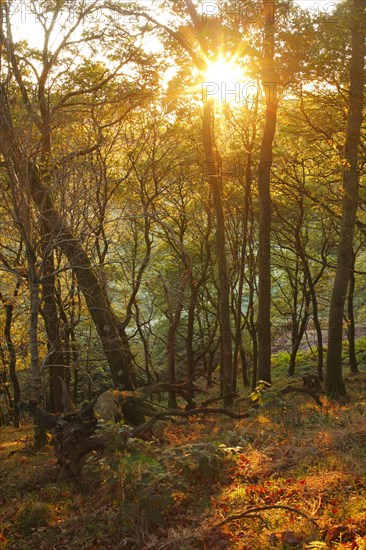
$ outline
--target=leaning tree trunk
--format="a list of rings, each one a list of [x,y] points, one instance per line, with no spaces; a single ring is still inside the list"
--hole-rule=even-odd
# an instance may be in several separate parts
[[[262,82],[266,97],[266,112],[264,132],[261,145],[258,180],[259,212],[258,259],[258,311],[257,322],[258,344],[258,379],[271,383],[271,319],[270,315],[271,299],[271,209],[270,177],[273,158],[273,144],[276,127],[278,100],[277,95],[277,81],[274,64],[275,24],[275,2],[271,3],[264,2],[264,15],[265,19],[264,36],[264,53],[262,63]]]
[[[54,207],[50,195],[43,187],[38,170],[33,164],[28,162],[28,175],[31,195],[34,202],[43,212],[47,212],[44,222],[49,231],[58,235],[58,245],[74,270],[79,286],[82,291],[89,311],[102,343],[103,349],[109,365],[114,386],[122,385],[127,389],[133,389],[132,368],[132,355],[130,350],[127,336],[123,328],[118,323],[103,285],[99,280],[91,264],[89,257],[82,247],[80,242],[72,233]]]
[[[343,177],[343,188],[342,213],[337,258],[337,265],[330,306],[328,333],[328,349],[326,365],[325,390],[329,397],[340,400],[346,399],[346,389],[343,381],[341,361],[342,355],[342,344],[343,314],[353,257],[353,239],[357,212],[359,180],[358,161],[358,151],[360,142],[363,107],[364,68],[366,30],[365,11],[366,7],[364,0],[352,0],[352,50],[350,74],[350,86],[348,115],[345,146],[345,157]]]
[[[230,317],[229,286],[225,246],[225,227],[224,214],[222,202],[221,180],[215,152],[214,119],[214,104],[213,100],[209,100],[204,104],[203,113],[203,143],[204,147],[207,177],[212,195],[216,218],[216,236],[217,262],[219,282],[219,316],[221,349],[222,383],[225,407],[231,405],[233,397],[232,362],[232,347]]]
[[[28,191],[34,203],[42,213],[45,229],[59,238],[57,244],[73,268],[80,288],[83,293],[87,306],[100,338],[106,358],[110,368],[112,379],[115,386],[122,385],[127,389],[133,389],[132,366],[132,357],[126,332],[116,319],[104,287],[99,280],[92,266],[90,259],[79,241],[73,234],[53,205],[49,192],[44,187],[39,170],[24,154],[14,132],[11,116],[7,99],[6,87],[2,84],[0,98],[0,151],[4,157],[10,178],[15,186],[19,186],[24,190]],[[37,286],[32,295],[36,297]]]

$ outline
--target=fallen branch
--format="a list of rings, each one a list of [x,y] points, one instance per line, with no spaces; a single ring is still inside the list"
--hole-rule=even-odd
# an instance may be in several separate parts
[[[171,383],[167,382],[158,382],[149,386],[141,387],[132,392],[128,392],[130,401],[135,403],[145,401],[152,395],[162,392],[175,392],[189,402],[191,402],[189,396],[189,392],[193,391],[197,393],[207,393],[207,390],[200,387],[193,383],[197,377],[202,376],[203,373],[197,372],[189,379],[182,382]]]
[[[284,395],[286,394],[295,392],[296,393],[300,393],[308,395],[314,399],[317,404],[321,407],[322,407],[322,403],[318,394],[318,393],[315,392],[311,390],[304,388],[290,385],[280,390],[280,393]]]
[[[155,423],[160,420],[176,417],[184,417],[186,418],[192,416],[212,414],[223,414],[231,418],[236,419],[243,419],[248,417],[248,413],[235,413],[227,409],[223,408],[217,408],[200,407],[185,411],[175,410],[169,409],[163,412],[154,414],[146,423],[139,426],[134,429],[132,433],[133,437],[136,437],[146,431],[150,430]]]
[[[295,508],[285,505],[267,505],[263,506],[250,507],[243,511],[238,513],[229,515],[218,523],[216,525],[218,528],[226,523],[247,517],[251,517],[254,513],[268,510],[273,509],[281,509],[289,511],[300,515],[312,523],[317,527],[318,526],[316,520],[310,517],[304,512]]]

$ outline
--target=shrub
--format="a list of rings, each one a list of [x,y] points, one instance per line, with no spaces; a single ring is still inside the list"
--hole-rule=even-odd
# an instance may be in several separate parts
[[[199,443],[186,445],[168,450],[163,453],[163,459],[169,464],[186,479],[203,480],[213,480],[218,479],[222,471],[225,461],[225,452],[214,444]]]
[[[49,526],[52,521],[52,510],[50,506],[39,502],[33,502],[27,501],[19,509],[16,517],[15,526],[18,532],[24,535],[28,535],[40,528]]]

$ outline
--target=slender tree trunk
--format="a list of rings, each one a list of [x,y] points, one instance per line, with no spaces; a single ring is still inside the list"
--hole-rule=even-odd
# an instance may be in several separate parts
[[[38,333],[40,302],[40,295],[38,275],[33,257],[31,251],[27,250],[28,262],[28,273],[30,296],[30,308],[29,331],[30,345],[31,395],[33,400],[40,404],[42,399],[41,373],[39,356]],[[47,434],[45,430],[34,424],[34,438],[33,445],[35,449],[42,449],[47,443]]]
[[[41,402],[42,393],[41,388],[41,377],[39,356],[38,337],[39,314],[40,304],[39,282],[34,260],[29,258],[30,254],[27,250],[28,260],[28,273],[30,297],[30,311],[29,326],[31,373],[31,396],[37,403]]]
[[[365,65],[364,61],[366,28],[365,13],[366,6],[364,0],[352,0],[352,52],[350,74],[350,86],[348,115],[345,146],[345,165],[343,175],[343,188],[342,213],[337,258],[337,266],[331,299],[328,330],[328,349],[326,367],[325,389],[328,396],[335,399],[342,400],[346,398],[346,391],[343,379],[341,362],[342,354],[342,334],[343,314],[350,274],[352,268],[353,240],[357,212],[359,179],[358,160],[364,99],[363,94]]]
[[[354,305],[353,301],[354,297],[355,287],[355,275],[354,271],[355,261],[355,254],[353,254],[352,263],[352,268],[350,272],[350,276],[348,294],[347,302],[348,308],[348,323],[347,332],[349,348],[349,354],[350,372],[354,374],[358,374],[359,372],[357,362],[356,352],[355,345],[355,326]]]
[[[0,352],[2,363],[2,368],[0,371],[0,389],[4,394],[4,398],[9,419],[13,422],[14,414],[14,403],[12,395],[9,389],[7,378],[7,372],[8,362],[6,361],[4,351],[0,344]],[[0,425],[6,425],[5,417],[1,409],[0,414]]]
[[[194,332],[195,312],[197,300],[197,291],[196,287],[191,284],[191,292],[189,302],[187,324],[186,346],[187,362],[187,378],[191,379],[194,373],[195,368],[194,355],[193,342],[194,336]],[[193,395],[190,396],[193,397]]]
[[[142,323],[140,321],[140,311],[139,306],[136,300],[134,305],[135,311],[135,319],[137,330],[139,334],[141,341],[143,345],[144,351],[145,371],[147,378],[149,384],[153,383],[154,380],[152,374],[153,370],[151,350],[150,349],[149,338],[145,335],[142,327]]]
[[[249,150],[247,157],[247,161],[245,177],[245,185],[244,204],[243,221],[242,238],[240,256],[240,270],[238,288],[238,304],[237,302],[235,339],[233,363],[233,390],[236,391],[236,385],[238,368],[239,354],[242,361],[242,372],[244,385],[249,385],[247,370],[247,365],[244,351],[242,347],[242,317],[243,319],[242,305],[246,257],[247,251],[249,214],[250,206],[250,197],[252,182],[252,152]]]
[[[297,354],[305,332],[309,317],[310,293],[308,292],[305,297],[305,301],[304,310],[300,324],[296,319],[296,330],[293,335],[292,340],[292,345],[290,358],[289,371],[289,376],[294,376],[295,372],[296,360]]]
[[[177,328],[173,322],[169,327],[168,336],[167,356],[168,366],[168,372],[169,381],[172,385],[176,382],[175,359],[175,352],[176,330]],[[170,391],[168,399],[168,407],[174,410],[178,408],[176,396],[175,392]]]
[[[268,3],[264,0],[264,14],[265,18],[264,35],[264,53],[262,63],[262,82],[266,97],[266,112],[264,132],[261,145],[258,181],[259,207],[258,263],[258,311],[257,322],[258,344],[258,379],[271,383],[271,248],[271,197],[270,188],[271,170],[273,158],[273,144],[276,127],[278,100],[277,95],[277,82],[274,65],[275,23],[275,2]]]
[[[173,310],[172,296],[163,279],[162,279],[164,290],[168,305],[168,315],[169,325],[168,334],[167,351],[168,371],[169,383],[174,384],[176,380],[176,371],[175,367],[176,359],[176,337],[180,322],[183,306],[184,294],[186,286],[190,278],[190,269],[187,269],[186,273],[182,276],[180,281],[175,309]],[[177,401],[175,392],[169,392],[168,406],[172,409],[177,409]]]
[[[243,345],[241,345],[240,348],[241,368],[243,384],[244,387],[249,387],[250,383],[248,369],[248,363],[245,351]]]
[[[62,389],[60,379],[64,379],[64,371],[65,359],[62,347],[59,318],[55,294],[55,277],[54,272],[55,270],[53,256],[53,250],[49,251],[47,245],[44,248],[44,269],[42,274],[41,283],[43,301],[42,316],[44,320],[48,341],[48,350],[49,356],[48,365],[50,369],[50,408],[52,412],[62,412]]]
[[[230,308],[228,272],[226,259],[225,240],[225,226],[224,215],[221,192],[221,179],[217,162],[216,154],[214,130],[214,103],[212,99],[204,103],[203,112],[203,141],[207,174],[207,178],[211,189],[216,217],[216,238],[217,260],[219,283],[219,313],[221,352],[222,377],[224,401],[225,406],[230,406],[233,400],[232,359],[232,348],[230,318]]]
[[[323,380],[323,359],[324,355],[323,350],[323,336],[319,317],[318,302],[316,290],[316,283],[319,279],[320,274],[317,277],[313,278],[310,267],[309,261],[303,241],[302,230],[305,214],[304,204],[305,186],[306,179],[304,163],[302,163],[303,181],[303,185],[299,190],[299,209],[298,218],[295,229],[295,240],[297,253],[301,261],[305,277],[309,290],[312,306],[312,315],[317,337],[317,372],[320,380]],[[307,303],[305,308],[308,309],[308,295],[306,299]]]
[[[270,176],[272,161],[272,139],[274,136],[276,120],[276,113],[267,109],[266,124],[262,146],[258,183],[260,215],[258,241],[258,310],[257,323],[258,345],[258,379],[271,383],[271,271],[271,252],[270,248],[271,230],[271,208],[270,185]]]
[[[311,273],[308,260],[306,256],[300,240],[300,236],[296,235],[299,256],[301,260],[309,290],[311,298],[312,308],[312,315],[315,329],[317,336],[317,372],[320,380],[323,380],[324,375],[323,374],[323,336],[319,317],[318,300],[315,285]]]
[[[18,428],[20,423],[20,418],[19,409],[17,406],[20,401],[21,392],[18,377],[16,371],[16,354],[14,345],[12,339],[11,333],[14,305],[12,303],[5,305],[5,318],[4,335],[9,356],[9,377],[13,388],[12,411],[13,426]],[[13,293],[15,298],[17,293]]]
[[[252,366],[251,387],[253,390],[256,388],[258,379],[258,341],[254,307],[256,291],[256,278],[257,274],[256,269],[256,263],[254,251],[254,224],[253,209],[251,209],[251,220],[248,245],[249,243],[249,257],[248,298],[249,299],[246,319],[246,325],[250,335],[252,343]]]

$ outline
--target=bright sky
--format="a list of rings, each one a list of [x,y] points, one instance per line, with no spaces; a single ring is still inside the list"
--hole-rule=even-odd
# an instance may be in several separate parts
[[[22,39],[27,39],[32,47],[41,48],[43,41],[43,33],[36,21],[35,15],[31,11],[29,7],[29,2],[20,0],[15,0],[12,5],[11,9],[13,25],[16,30],[16,36]],[[340,0],[295,0],[294,3],[316,15],[320,13],[331,13]],[[243,3],[238,0],[230,9],[233,16],[241,19],[246,17],[250,20],[260,15],[250,3]],[[218,4],[215,0],[200,0],[198,11],[201,13],[203,18],[212,15],[220,15]],[[143,8],[144,7],[158,19],[166,22],[165,14],[159,13],[154,8],[154,0],[137,0],[137,4]],[[156,38],[148,38],[149,45],[148,50],[153,51],[160,46]],[[70,9],[69,16],[72,22],[72,9]],[[40,3],[35,2],[36,7]]]

